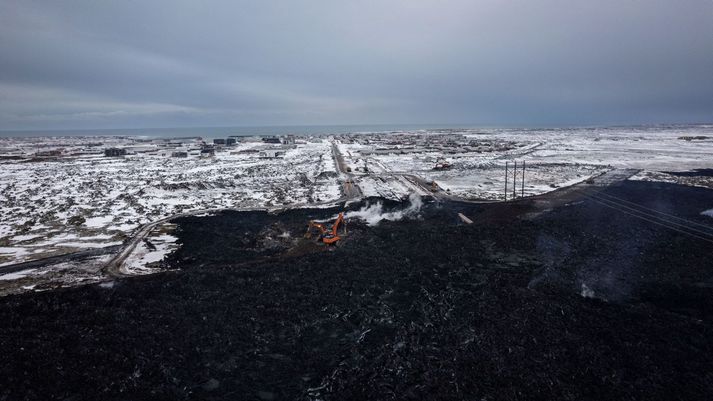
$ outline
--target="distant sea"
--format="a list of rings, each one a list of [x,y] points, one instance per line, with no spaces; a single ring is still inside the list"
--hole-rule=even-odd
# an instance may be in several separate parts
[[[713,124],[665,124],[643,125],[562,127],[533,127],[529,128],[505,127],[482,127],[466,124],[429,124],[349,125],[284,126],[197,127],[183,128],[108,129],[52,130],[24,130],[20,131],[0,130],[0,137],[56,137],[79,136],[128,136],[158,138],[200,137],[205,139],[224,138],[231,136],[277,135],[295,134],[300,135],[313,135],[317,136],[335,134],[360,133],[447,129],[481,129],[485,131],[500,130],[516,133],[526,134],[530,132],[544,130],[580,130],[584,129],[601,130],[645,131],[651,133],[658,131],[668,131],[673,130],[689,133],[702,132],[708,134],[713,133]]]
[[[450,125],[446,124],[432,125],[405,125],[344,125],[322,126],[294,126],[216,127],[170,128],[122,129],[92,129],[70,130],[45,130],[0,131],[0,137],[48,137],[71,136],[131,136],[156,138],[199,137],[210,139],[231,136],[276,135],[296,134],[301,135],[322,135],[367,132],[383,132],[409,130],[461,128],[473,128],[467,125]]]

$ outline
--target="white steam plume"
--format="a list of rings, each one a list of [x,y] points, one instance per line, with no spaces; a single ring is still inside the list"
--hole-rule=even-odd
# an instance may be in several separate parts
[[[365,221],[370,226],[378,225],[383,220],[387,220],[394,221],[403,219],[403,218],[417,215],[423,204],[420,196],[414,193],[409,196],[410,205],[406,208],[401,210],[385,212],[381,202],[371,205],[367,205],[356,211],[350,212],[344,217],[353,218],[359,218]]]

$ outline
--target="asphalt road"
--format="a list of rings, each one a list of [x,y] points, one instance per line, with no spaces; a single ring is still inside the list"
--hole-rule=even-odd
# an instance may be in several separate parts
[[[332,146],[332,150],[336,166],[341,175],[346,178],[343,181],[343,191],[347,200],[354,200],[362,197],[361,189],[354,183],[353,174],[348,171],[348,167],[339,149],[333,141]]]

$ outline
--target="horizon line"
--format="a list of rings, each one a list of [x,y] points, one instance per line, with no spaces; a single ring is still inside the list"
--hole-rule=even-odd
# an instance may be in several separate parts
[[[682,126],[713,125],[713,122],[696,122],[646,123],[590,124],[544,125],[534,124],[529,126],[523,125],[481,125],[473,123],[374,123],[352,124],[289,124],[267,125],[227,125],[205,126],[179,126],[145,127],[99,128],[78,128],[44,129],[33,128],[21,129],[0,129],[0,133],[21,132],[61,132],[84,131],[120,131],[143,130],[165,130],[178,129],[182,130],[199,129],[220,129],[243,128],[290,128],[351,127],[362,127],[369,126],[380,127],[419,126],[437,128],[489,129],[496,128],[524,129],[587,128],[642,127],[669,126]]]

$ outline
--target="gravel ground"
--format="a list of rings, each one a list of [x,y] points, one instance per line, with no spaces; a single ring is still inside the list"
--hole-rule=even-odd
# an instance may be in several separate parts
[[[383,223],[373,227],[350,222],[348,237],[334,250],[300,239],[308,217],[331,217],[335,211],[291,211],[278,215],[238,213],[178,220],[177,236],[183,245],[170,262],[176,271],[57,291],[11,296],[0,299],[0,400],[178,400],[185,399],[230,400],[248,399],[353,400],[389,399],[580,400],[638,399],[642,400],[707,399],[713,398],[713,271],[710,264],[711,244],[611,209],[587,197],[529,220],[523,219],[533,207],[527,200],[514,205],[427,205],[418,219]],[[662,183],[628,182],[606,189],[606,193],[705,225],[713,222],[699,212],[713,207],[713,191]],[[461,211],[476,222],[472,225],[460,224],[456,213]]]

